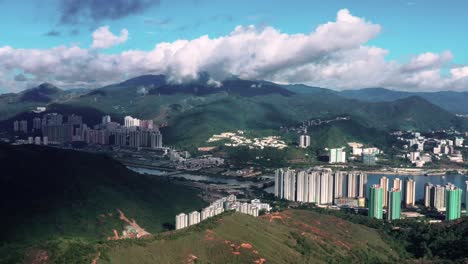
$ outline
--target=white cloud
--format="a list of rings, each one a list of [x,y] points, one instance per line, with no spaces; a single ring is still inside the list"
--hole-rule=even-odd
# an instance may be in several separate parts
[[[106,49],[123,43],[127,41],[128,37],[128,30],[126,29],[122,29],[120,33],[120,36],[115,35],[109,30],[109,26],[102,26],[95,30],[92,35],[93,39],[93,41],[91,47],[95,49]]]
[[[466,67],[456,68],[454,68],[450,71],[454,79],[460,79],[468,77],[468,66],[464,66]]]
[[[118,37],[109,32],[109,27],[101,27],[93,33],[93,42],[91,50],[73,46],[62,46],[49,49],[17,49],[10,47],[0,47],[0,72],[4,72],[0,85],[10,90],[24,89],[28,85],[45,81],[51,82],[61,87],[94,87],[120,81],[127,78],[143,74],[167,74],[172,82],[183,82],[197,78],[200,72],[208,72],[211,78],[209,84],[215,84],[227,77],[234,75],[247,79],[263,79],[283,83],[305,83],[310,85],[342,89],[370,87],[385,87],[410,90],[468,89],[468,67],[451,68],[452,54],[448,51],[439,54],[429,52],[416,55],[406,63],[385,58],[390,51],[383,48],[365,45],[382,31],[380,26],[350,14],[349,10],[343,9],[337,13],[336,20],[320,25],[314,31],[304,34],[286,34],[272,27],[238,26],[229,34],[215,38],[206,35],[192,40],[181,40],[159,43],[151,51],[129,50],[116,54],[103,54],[98,51],[124,42],[128,39],[128,31],[124,29]],[[16,75],[19,71],[31,77],[29,82],[16,82],[6,77]],[[450,71],[449,75],[443,73],[445,68]]]
[[[402,67],[402,70],[411,72],[414,71],[418,71],[432,68],[436,68],[440,67],[449,62],[453,59],[453,55],[450,51],[446,51],[439,54],[428,52],[424,53],[417,56],[412,59],[409,63]]]

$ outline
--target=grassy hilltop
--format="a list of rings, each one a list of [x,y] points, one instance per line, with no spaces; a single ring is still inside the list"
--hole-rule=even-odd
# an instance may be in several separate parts
[[[288,210],[284,212],[257,218],[237,213],[224,215],[206,223],[170,234],[165,234],[137,243],[118,243],[109,246],[101,263],[167,263],[359,263],[370,262],[379,263],[396,261],[398,257],[375,230],[334,217],[309,211],[295,210]]]

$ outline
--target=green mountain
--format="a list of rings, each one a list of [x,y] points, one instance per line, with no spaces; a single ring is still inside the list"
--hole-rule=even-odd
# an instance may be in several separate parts
[[[225,80],[219,85],[211,83],[208,76],[204,75],[198,80],[182,84],[169,83],[164,75],[145,75],[116,84],[97,89],[88,93],[62,100],[56,99],[47,105],[54,109],[76,109],[95,114],[92,120],[99,123],[99,113],[110,113],[118,122],[126,115],[132,115],[144,119],[152,119],[164,127],[165,142],[171,145],[199,145],[204,143],[212,134],[240,129],[255,131],[278,131],[281,126],[293,126],[309,119],[326,118],[341,116],[348,116],[359,126],[369,129],[369,135],[372,129],[386,131],[394,129],[427,130],[455,127],[465,129],[468,123],[467,119],[460,118],[418,96],[412,96],[391,101],[371,102],[347,98],[336,92],[326,89],[301,85],[278,85],[270,82],[243,80],[232,78]],[[361,133],[367,133],[365,129],[361,129]],[[92,121],[89,125],[95,125]]]
[[[121,164],[106,156],[45,147],[0,145],[0,166],[2,170],[0,177],[0,209],[4,217],[0,218],[0,225],[4,227],[0,235],[0,253],[3,245],[22,244],[35,245],[43,241],[71,237],[75,239],[96,240],[105,240],[113,235],[114,229],[121,233],[126,223],[121,220],[117,210],[121,210],[129,219],[133,219],[149,233],[160,232],[170,227],[177,212],[202,208],[206,204],[199,198],[197,190],[175,184],[168,180],[144,176],[131,171]]]
[[[66,102],[72,98],[78,97],[80,95],[88,93],[89,89],[76,89],[62,90],[51,84],[47,83],[44,83],[36,87],[17,93],[0,94],[0,120],[5,120],[24,112],[29,112],[36,109],[36,107],[42,107],[59,102],[62,103]]]
[[[40,102],[44,102],[46,103],[52,101],[54,97],[55,96],[61,92],[61,90],[53,85],[48,83],[44,83],[35,88],[29,89],[21,93],[20,100],[21,101]]]
[[[339,92],[339,95],[349,98],[351,98],[363,101],[376,102],[386,102],[393,101],[414,96],[418,96],[446,110],[456,114],[468,114],[468,105],[465,103],[468,102],[468,92],[455,92],[451,91],[429,92],[407,92],[391,90],[383,88],[366,88],[368,89],[352,90],[347,90]]]

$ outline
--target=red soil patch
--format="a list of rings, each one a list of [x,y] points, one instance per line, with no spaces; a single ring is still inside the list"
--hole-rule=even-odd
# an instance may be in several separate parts
[[[276,213],[268,214],[260,217],[267,220],[269,220],[269,222],[274,222],[272,221],[276,219],[279,220],[284,224],[285,224],[284,220],[288,218],[290,218],[291,217],[287,215],[287,212],[274,212]]]
[[[261,258],[255,261],[253,262],[257,264],[262,264],[266,263],[266,259],[265,258]]]
[[[137,238],[148,236],[151,234],[138,225],[134,219],[133,218],[131,222],[120,209],[117,209],[117,210],[119,214],[119,218],[133,227],[137,232],[138,233]]]
[[[253,247],[251,244],[247,243],[243,243],[242,242],[241,247],[247,249],[252,249]]]
[[[187,262],[188,264],[193,263],[198,259],[198,257],[192,254],[189,254],[188,259],[187,257]]]
[[[235,255],[239,255],[241,250],[241,249],[250,251],[254,254],[258,255],[260,253],[256,250],[254,250],[254,248],[252,244],[244,242],[239,245],[235,244],[236,243],[231,243],[230,245],[231,249],[231,253]],[[259,262],[262,263],[264,262]]]
[[[119,240],[120,238],[117,230],[113,229],[114,236],[106,238],[108,239],[106,240]]]
[[[97,255],[92,261],[91,264],[97,264],[98,260],[99,260],[100,256],[101,253],[99,251]]]

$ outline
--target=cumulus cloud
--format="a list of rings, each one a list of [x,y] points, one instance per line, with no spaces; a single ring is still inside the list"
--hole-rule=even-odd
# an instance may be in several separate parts
[[[466,67],[455,68],[451,69],[451,73],[453,77],[454,78],[458,80],[459,79],[465,78],[468,77],[468,66],[464,66]]]
[[[75,46],[62,46],[44,50],[32,49],[17,49],[10,47],[0,47],[0,72],[8,73],[3,76],[13,76],[19,69],[36,82],[49,81],[61,87],[94,87],[120,81],[127,78],[143,74],[166,74],[172,82],[185,82],[198,78],[200,72],[208,72],[210,77],[210,85],[215,85],[224,79],[233,75],[246,79],[262,79],[283,83],[303,83],[318,86],[341,89],[371,87],[385,87],[410,90],[468,89],[468,66],[451,67],[453,56],[449,51],[438,53],[425,53],[414,56],[407,62],[386,59],[388,50],[366,44],[381,32],[381,26],[354,15],[344,8],[337,13],[336,20],[320,25],[310,33],[300,34],[286,34],[272,27],[238,26],[228,35],[212,38],[206,35],[195,39],[158,43],[149,51],[129,50],[116,54],[99,53],[99,49],[103,49],[125,42],[128,38],[128,31],[122,30],[119,36],[112,34],[108,27],[101,27],[93,33],[93,42],[91,50]],[[31,82],[20,83],[4,79],[0,85],[12,85],[11,90],[20,89]]]
[[[126,29],[122,29],[120,33],[120,36],[115,35],[109,30],[109,26],[102,26],[93,32],[92,36],[93,40],[92,44],[92,48],[97,49],[105,49],[126,42],[128,38],[128,30]]]
[[[449,62],[453,59],[453,55],[450,51],[446,51],[439,54],[428,52],[424,53],[417,56],[412,59],[409,63],[402,67],[402,71],[408,71],[410,72],[419,71],[432,68],[436,68],[440,67]]]
[[[72,24],[91,21],[98,22],[107,19],[116,20],[134,14],[138,14],[151,7],[159,4],[160,0],[62,0],[60,8],[61,20],[62,23]]]

